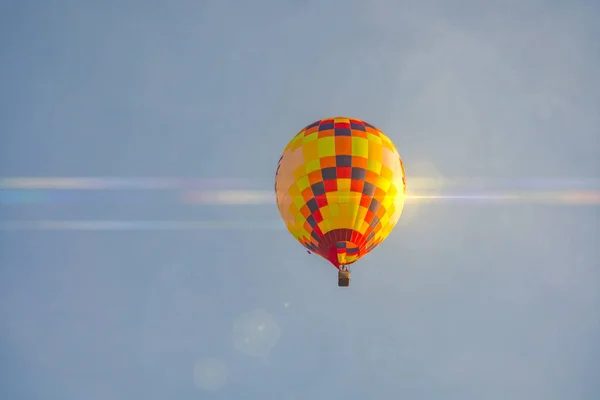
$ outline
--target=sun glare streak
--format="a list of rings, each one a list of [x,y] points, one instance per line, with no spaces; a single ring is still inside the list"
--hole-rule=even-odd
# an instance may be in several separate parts
[[[12,178],[0,178],[0,205],[16,205],[115,202],[124,204],[165,200],[174,205],[220,205],[224,206],[265,205],[275,204],[275,195],[270,183],[239,179],[131,178],[16,177]],[[406,204],[421,205],[433,203],[469,203],[489,204],[508,203],[517,204],[600,205],[600,180],[586,179],[493,179],[475,178],[439,179],[428,177],[415,177],[410,179],[406,196]]]
[[[165,221],[148,220],[136,221],[112,220],[33,220],[31,221],[0,221],[0,231],[7,231],[36,230],[73,230],[78,231],[82,230],[87,231],[91,230],[102,231],[135,231],[168,230],[261,230],[284,229],[284,225],[276,221]]]
[[[50,204],[64,205],[79,204],[90,207],[107,202],[125,205],[138,204],[142,202],[165,204],[175,206],[248,206],[275,205],[275,194],[269,184],[239,179],[97,178],[0,178],[0,206],[4,206],[4,211],[11,210],[11,207]],[[481,179],[434,179],[427,177],[415,177],[409,181],[403,222],[423,206],[450,204],[479,205],[510,204],[514,205],[533,204],[560,206],[600,206],[600,180],[589,180],[507,179],[503,180]],[[44,219],[40,220],[0,220],[0,231],[173,231],[196,230],[282,230],[286,227],[279,220],[265,221],[197,221],[175,220],[97,220],[91,219],[61,220]]]

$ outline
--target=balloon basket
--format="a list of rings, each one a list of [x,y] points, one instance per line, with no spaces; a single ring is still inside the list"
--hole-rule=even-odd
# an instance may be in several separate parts
[[[341,287],[348,287],[350,282],[350,271],[344,271],[340,270],[338,274],[338,286]]]

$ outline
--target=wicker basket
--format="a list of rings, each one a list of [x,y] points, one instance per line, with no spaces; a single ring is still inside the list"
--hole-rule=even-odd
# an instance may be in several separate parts
[[[338,286],[341,287],[348,287],[350,282],[350,272],[348,271],[342,271],[340,270],[338,274]]]

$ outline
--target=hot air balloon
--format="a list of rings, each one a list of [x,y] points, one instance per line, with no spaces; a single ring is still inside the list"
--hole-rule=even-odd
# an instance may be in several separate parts
[[[307,250],[327,260],[338,269],[338,286],[349,286],[350,276],[349,265],[362,258],[376,247],[390,234],[400,217],[403,208],[406,191],[405,173],[401,157],[391,140],[381,131],[367,122],[352,118],[337,117],[319,120],[307,126],[295,135],[286,147],[278,163],[275,179],[276,199],[280,214],[289,232]]]

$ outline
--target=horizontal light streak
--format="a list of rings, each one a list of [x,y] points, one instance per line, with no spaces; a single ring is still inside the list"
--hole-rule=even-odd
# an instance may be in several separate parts
[[[150,230],[221,230],[258,230],[285,229],[283,223],[278,221],[269,222],[249,221],[159,221],[153,220],[135,221],[113,220],[36,220],[34,221],[0,221],[0,230],[4,231],[27,230],[80,230],[113,231]]]
[[[94,194],[56,192],[43,190],[10,190],[0,189],[0,205],[56,204],[116,203],[123,204],[136,204],[147,202],[171,203],[175,205],[264,205],[275,204],[275,195],[273,191],[247,190],[194,190],[180,191],[160,195],[151,193],[144,195],[133,193],[115,193],[111,194],[104,191]],[[543,204],[563,204],[596,205],[600,204],[600,191],[588,190],[554,191],[538,191],[520,191],[490,192],[480,191],[468,193],[458,191],[454,193],[416,194],[407,194],[405,198],[406,204],[437,202],[520,203]]]
[[[158,177],[13,177],[0,177],[0,189],[33,189],[56,190],[107,190],[111,189],[124,190],[173,190],[214,189],[225,190],[229,189],[238,190],[242,189],[249,190],[258,187],[273,187],[274,179],[208,178]],[[420,176],[409,176],[407,178],[409,189],[418,191],[438,188],[461,187],[475,187],[518,188],[535,190],[540,188],[551,189],[600,189],[600,179],[594,178],[497,178],[465,177],[451,178]]]
[[[5,177],[0,179],[0,189],[34,189],[57,190],[160,190],[189,189],[207,187],[225,188],[233,185],[238,186],[248,185],[249,181],[241,179],[221,178],[204,179],[198,178],[171,178],[149,177],[142,178],[108,177],[85,178],[77,177]]]
[[[75,177],[0,177],[0,205],[103,203],[136,204],[145,202],[192,205],[266,205],[276,203],[272,182],[259,182],[246,179],[215,178],[211,179],[146,177],[142,178],[108,177],[87,178]],[[600,179],[547,179],[533,178],[497,179],[475,178],[439,179],[428,177],[409,178],[406,204],[439,202],[470,203],[515,203],[593,205],[600,205]]]

